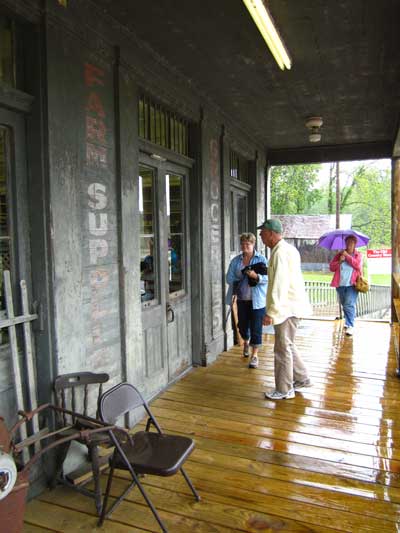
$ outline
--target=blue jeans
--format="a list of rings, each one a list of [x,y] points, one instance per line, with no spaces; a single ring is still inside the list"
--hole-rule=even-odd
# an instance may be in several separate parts
[[[345,325],[349,327],[353,327],[356,313],[356,305],[358,294],[354,286],[341,286],[336,289],[339,297],[340,304],[342,305],[345,319]]]
[[[252,305],[252,301],[242,300],[237,300],[238,314],[238,325],[240,334],[245,341],[250,340],[250,345],[254,347],[258,347],[262,345],[262,323],[265,312],[265,307],[260,309],[253,309]]]

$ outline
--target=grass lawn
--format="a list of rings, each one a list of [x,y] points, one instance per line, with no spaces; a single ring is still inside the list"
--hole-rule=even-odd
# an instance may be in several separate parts
[[[305,281],[312,281],[331,282],[333,274],[328,272],[324,273],[325,272],[312,272],[306,271],[308,272],[303,272],[303,277]],[[371,284],[376,285],[380,285],[391,286],[391,274],[372,274],[371,277]]]
[[[305,281],[313,281],[330,282],[332,279],[333,274],[331,273],[317,272],[306,271],[308,272],[303,272],[303,277]]]
[[[391,274],[373,274],[369,277],[371,277],[371,284],[377,285],[381,285],[390,286],[391,284]]]

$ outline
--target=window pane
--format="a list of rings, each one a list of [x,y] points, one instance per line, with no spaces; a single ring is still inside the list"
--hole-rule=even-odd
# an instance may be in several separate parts
[[[170,147],[168,147],[172,150],[175,150],[175,135],[174,124],[174,120],[172,116],[170,116]]]
[[[232,251],[236,250],[236,238],[235,217],[235,196],[233,192],[231,190],[230,215],[230,230],[231,228],[230,235],[230,250]]]
[[[156,299],[158,295],[157,268],[155,238],[155,195],[154,174],[153,170],[146,167],[139,167],[139,203],[140,225],[140,248],[141,294],[141,302],[147,302]]]
[[[156,110],[156,138],[155,142],[160,145],[162,144],[161,141],[161,113],[159,108],[157,105]]]
[[[0,316],[2,319],[5,315],[5,303],[3,281],[3,274],[4,270],[11,270],[11,240],[9,222],[9,194],[8,185],[7,144],[8,130],[0,127],[0,288]],[[7,330],[0,330],[0,344],[8,343],[8,335]]]
[[[150,126],[149,125],[149,104],[147,100],[145,98],[144,101],[144,138],[149,139],[149,134],[150,136],[149,130]]]
[[[231,191],[231,251],[240,251],[240,235],[245,232],[248,232],[248,202],[247,195],[235,189]]]
[[[167,210],[169,230],[168,247],[168,266],[169,288],[169,293],[171,293],[184,289],[184,269],[185,261],[184,252],[185,234],[183,202],[184,195],[183,182],[183,177],[171,174],[166,176],[166,186]]]
[[[12,24],[11,20],[4,16],[0,16],[0,81],[14,87],[15,86],[14,65],[13,38]]]
[[[155,108],[153,104],[151,102],[150,107],[150,141],[155,143],[156,141],[156,119]]]
[[[145,138],[145,109],[144,100],[142,96],[139,101],[139,136],[143,138]]]
[[[162,109],[161,111],[161,145],[165,147],[167,146],[166,139],[166,118],[165,113]]]
[[[238,195],[237,200],[237,213],[238,227],[238,231],[239,235],[243,233],[248,231],[247,218],[247,198],[246,196]]]

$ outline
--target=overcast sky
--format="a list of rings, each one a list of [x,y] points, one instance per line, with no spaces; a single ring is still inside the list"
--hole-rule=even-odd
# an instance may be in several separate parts
[[[377,160],[366,160],[358,161],[340,162],[339,168],[340,174],[344,179],[346,175],[359,165],[364,164],[369,166],[378,168],[383,170],[391,168],[391,159],[379,159]],[[329,176],[330,163],[323,163],[320,173],[320,184],[324,185],[327,183]]]

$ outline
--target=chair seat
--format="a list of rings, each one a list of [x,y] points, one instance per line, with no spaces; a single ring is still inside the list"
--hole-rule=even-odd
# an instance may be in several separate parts
[[[129,442],[120,444],[129,461],[137,473],[152,474],[162,476],[169,476],[175,474],[181,467],[194,448],[194,442],[190,438],[172,435],[158,434],[160,433],[140,431],[132,435],[134,443],[132,447]],[[121,456],[117,454],[115,465],[116,468],[127,470],[127,467]]]

